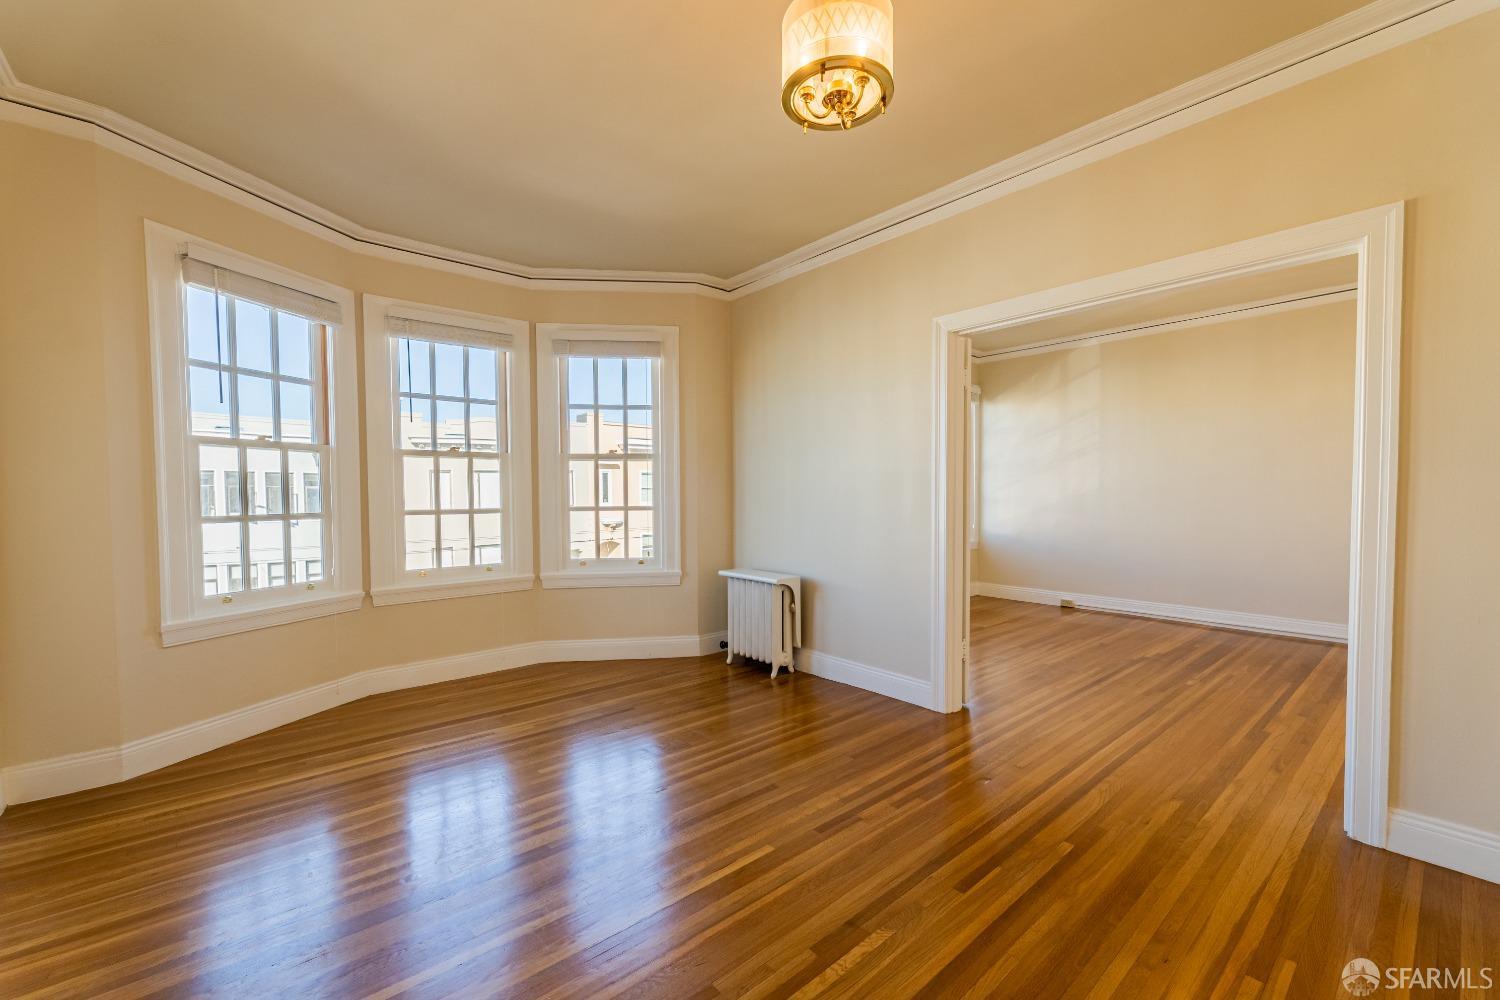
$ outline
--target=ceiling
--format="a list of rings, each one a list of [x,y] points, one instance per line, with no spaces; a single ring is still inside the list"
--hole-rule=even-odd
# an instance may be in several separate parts
[[[976,334],[971,338],[976,356],[994,355],[1062,341],[1085,340],[1100,334],[1148,329],[1154,325],[1189,317],[1222,314],[1226,320],[1233,318],[1233,311],[1254,304],[1266,304],[1308,299],[1319,294],[1356,288],[1358,277],[1358,258],[1350,254],[1337,258],[1213,280],[1164,291],[1158,291]]]
[[[607,3],[591,0],[440,0],[373,3],[361,0],[7,0],[0,7],[0,46],[21,81],[115,110],[365,226],[396,235],[528,265],[734,274],[1354,9],[1364,0],[896,0],[896,93],[888,116],[850,133],[801,134],[779,109],[779,26],[787,0]]]

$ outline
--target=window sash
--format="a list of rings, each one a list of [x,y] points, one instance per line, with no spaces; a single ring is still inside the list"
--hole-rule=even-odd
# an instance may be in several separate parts
[[[316,591],[328,582],[333,568],[333,520],[327,493],[334,461],[328,426],[329,330],[321,319],[313,319],[308,328],[309,377],[282,374],[281,315],[302,312],[227,290],[222,281],[213,301],[214,313],[223,317],[223,357],[215,362],[193,358],[188,348],[190,318],[186,308],[182,309],[180,335],[183,348],[183,369],[190,387],[194,368],[214,372],[223,380],[229,436],[196,432],[191,392],[187,394],[185,428],[189,482],[202,484],[201,446],[235,450],[236,470],[225,470],[224,513],[203,514],[201,484],[188,508],[189,552],[200,573],[189,602],[196,618],[230,606],[254,606],[265,602],[284,601],[298,591]],[[240,301],[248,301],[269,308],[268,327],[269,371],[240,364]],[[238,525],[238,559],[228,574],[208,594],[204,526],[220,524]],[[271,434],[244,437],[239,377],[244,375],[270,382]],[[317,455],[319,510],[292,512],[291,454],[298,452]],[[308,387],[311,400],[310,441],[286,440],[282,408],[282,383]],[[294,571],[293,522],[315,521],[323,571],[316,581]],[[276,575],[268,568],[262,580],[251,544],[251,523],[279,523],[281,539],[280,582],[270,583]],[[248,449],[278,452],[274,473],[279,477],[277,510],[256,511],[257,494],[267,489],[249,468]],[[229,477],[233,472],[235,486],[231,497]],[[286,296],[268,295],[264,298],[286,300]]]
[[[558,390],[558,418],[560,458],[561,564],[574,569],[616,567],[622,570],[661,567],[663,554],[654,541],[664,514],[652,485],[658,476],[662,419],[661,404],[662,354],[659,342],[562,340],[552,342]],[[650,404],[646,406],[630,405],[627,361],[640,359],[649,362]],[[574,358],[592,358],[592,390],[589,402],[573,401],[568,361]],[[599,359],[621,360],[621,401],[619,405],[602,403]],[[600,452],[602,412],[619,411],[625,415],[621,431],[624,452]],[[631,411],[649,411],[653,445],[649,452],[631,451],[629,433]],[[576,412],[592,413],[593,450],[585,452],[571,450],[571,416]],[[595,473],[590,489],[593,504],[577,504],[569,484],[574,462],[587,462]],[[593,555],[573,556],[573,515],[592,513]],[[643,493],[650,496],[649,504],[629,504],[631,462],[648,465]],[[605,532],[605,516],[619,513],[621,544],[617,554],[601,555]],[[649,546],[650,555],[631,555],[631,514],[650,514],[649,530],[639,536],[639,549],[644,552]],[[621,475],[608,502],[603,497],[601,461],[619,463]]]
[[[395,497],[393,507],[397,577],[408,582],[481,580],[496,572],[508,575],[515,565],[516,532],[509,497],[513,475],[510,402],[512,373],[515,369],[514,339],[510,335],[398,316],[386,316],[386,334],[391,371],[390,390]],[[492,351],[496,354],[495,397],[492,401],[474,396],[470,351],[461,352],[463,395],[437,392],[437,345],[446,345]],[[433,407],[430,448],[402,447],[403,400],[430,401]],[[405,468],[408,457],[432,462],[432,507],[408,509],[405,491]],[[468,473],[468,504],[463,507],[442,504],[440,476],[442,459],[462,460]],[[436,409],[441,401],[465,406],[465,438],[468,446],[441,446]],[[408,567],[412,541],[408,533],[409,517],[432,518],[431,566]],[[472,405],[496,407],[495,451],[474,449]],[[478,483],[474,460],[497,462],[499,476],[498,507],[478,506]],[[457,546],[446,544],[442,529],[444,517],[466,517],[467,524],[466,561],[454,566],[448,555],[457,553]],[[403,378],[414,371],[408,351],[426,346],[426,392],[409,380],[403,390]],[[480,543],[476,515],[499,515],[501,541]],[[499,545],[501,560],[497,563],[480,563],[481,551]]]

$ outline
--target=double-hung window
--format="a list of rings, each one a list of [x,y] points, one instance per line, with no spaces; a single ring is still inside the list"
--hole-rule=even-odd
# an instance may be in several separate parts
[[[343,328],[352,317],[352,296],[346,291],[151,224],[148,229],[157,420],[158,495],[164,644],[173,644],[357,608],[362,598],[357,448],[347,442],[357,441],[352,333]]]
[[[677,382],[677,329],[666,327],[609,327],[542,324],[538,326],[538,370],[542,576],[544,587],[671,585],[680,582],[678,507]]]
[[[368,453],[370,476],[372,591],[376,604],[402,603],[531,588],[533,582],[532,557],[529,394],[530,376],[528,327],[523,322],[365,296]]]

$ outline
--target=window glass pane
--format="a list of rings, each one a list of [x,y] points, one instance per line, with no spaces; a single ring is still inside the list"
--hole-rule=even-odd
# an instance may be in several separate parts
[[[249,524],[249,539],[251,571],[251,589],[263,589],[285,583],[285,543],[283,524],[280,520],[264,521],[251,520]],[[272,566],[276,567],[276,572],[272,573]]]
[[[628,488],[627,503],[631,506],[651,507],[654,503],[653,494],[653,464],[651,460],[631,460],[628,464]]]
[[[232,485],[238,486],[238,448],[200,444],[198,451],[200,475],[200,507],[202,516],[209,517],[239,513],[238,497],[228,498],[224,494],[227,472],[234,472]]]
[[[404,505],[406,510],[431,510],[435,508],[433,488],[434,482],[434,458],[419,456],[402,456]]]
[[[281,470],[281,451],[273,449],[246,448],[246,457],[251,515],[280,514],[285,511]]]
[[[593,510],[569,512],[569,533],[570,559],[592,559],[596,557],[595,517]]]
[[[240,470],[236,469],[223,472],[224,482],[225,513],[229,515],[241,515],[243,511],[243,500],[242,477]]]
[[[203,517],[215,517],[217,510],[214,472],[200,471],[199,475],[200,485],[199,492],[200,511]]]
[[[602,406],[624,406],[624,371],[623,358],[601,358],[596,360],[598,365],[598,403]]]
[[[620,462],[598,462],[598,505],[603,506],[624,506],[625,502],[623,494],[624,486],[622,482],[623,470]]]
[[[278,371],[282,374],[302,378],[311,378],[310,351],[311,325],[306,318],[279,311],[277,316],[278,350]]]
[[[588,405],[594,402],[593,359],[571,357],[566,359],[567,373],[567,403],[571,405]]]
[[[323,578],[323,563],[322,518],[300,518],[290,522],[292,564],[294,581],[299,583],[316,582]]]
[[[464,346],[446,343],[435,343],[434,347],[435,359],[435,387],[437,395],[457,396],[461,397],[465,395],[464,371]]]
[[[487,400],[497,400],[497,378],[499,351],[474,347],[468,347],[469,381],[468,394],[472,399]]]
[[[284,381],[279,383],[281,398],[281,440],[303,442],[310,442],[314,440],[312,430],[312,394],[310,385]]]
[[[191,417],[191,433],[204,436],[229,437],[230,433],[229,409],[231,394],[229,380],[233,377],[215,370],[193,366],[189,370],[189,386]]]
[[[471,564],[470,540],[470,523],[468,514],[442,514],[441,519],[441,564],[445,567],[467,566]]]
[[[648,406],[652,404],[651,389],[651,373],[652,363],[650,359],[633,358],[625,360],[627,380],[627,395],[626,402],[631,406]]]
[[[405,515],[405,566],[407,570],[418,570],[435,568],[434,558],[436,541],[436,515]]]
[[[497,406],[491,403],[469,403],[470,450],[481,452],[493,452],[497,450]]]
[[[591,460],[575,460],[569,460],[567,489],[569,507],[591,507],[595,505],[595,486],[596,482],[595,463]]]
[[[288,466],[291,479],[289,485],[292,513],[318,513],[322,512],[320,457],[316,452],[288,450]]]
[[[267,307],[241,299],[234,299],[236,363],[238,367],[270,372],[272,368],[271,329],[271,313]]]
[[[468,460],[464,458],[441,457],[438,461],[441,488],[440,497],[440,506],[444,509],[469,509],[469,496],[468,485],[469,477]],[[446,527],[443,536],[447,537]]]
[[[502,515],[498,513],[482,513],[474,515],[475,565],[496,564],[502,562]]]
[[[654,447],[653,412],[649,409],[633,408],[628,411],[627,444],[630,453],[653,453]]]
[[[187,286],[186,297],[186,311],[188,346],[188,356],[192,359],[215,363],[230,364],[232,360],[229,354],[228,339],[227,298],[220,296],[217,323],[215,317],[213,292],[194,286]]]
[[[594,411],[587,409],[571,409],[568,416],[568,451],[574,454],[594,454]]]
[[[273,421],[273,404],[272,400],[273,382],[268,378],[241,374],[237,376],[238,387],[239,437],[243,439],[263,437],[269,439],[274,438]]]
[[[205,589],[205,594],[239,592],[243,586],[240,570],[241,554],[241,529],[239,523],[221,523],[206,524],[202,525],[202,543],[204,579],[208,580],[210,569],[214,572],[216,582],[214,590]]]
[[[465,416],[465,404],[461,402],[438,400],[436,406],[437,447],[441,450],[453,448],[466,451]]]
[[[599,411],[599,454],[623,454],[625,441],[624,426],[625,411],[620,409],[604,409]]]
[[[430,450],[433,446],[432,440],[433,430],[432,399],[402,397],[399,410],[398,445],[404,450]]]
[[[425,341],[402,338],[397,341],[397,353],[396,362],[399,372],[400,391],[421,394],[431,394],[430,343]]]
[[[475,508],[484,509],[497,509],[501,507],[501,485],[499,459],[489,459],[477,458],[472,460],[473,474],[473,500]]]
[[[625,558],[625,512],[621,510],[599,511],[598,558]]]
[[[631,510],[629,514],[628,543],[628,558],[649,559],[654,557],[653,513],[649,511]]]

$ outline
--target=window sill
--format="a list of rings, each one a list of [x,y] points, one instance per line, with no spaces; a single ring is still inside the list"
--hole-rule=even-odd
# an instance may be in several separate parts
[[[541,578],[543,588],[548,589],[673,586],[679,585],[681,581],[681,571],[669,570],[644,570],[640,571],[597,572],[583,571],[544,573]]]
[[[419,584],[384,586],[372,589],[373,602],[377,606],[394,605],[529,590],[534,587],[535,579],[532,575],[518,575],[445,582],[441,581]]]
[[[164,648],[247,631],[357,610],[362,606],[364,593],[347,593],[324,596],[316,599],[251,609],[178,622],[163,622],[161,629],[161,638]]]

